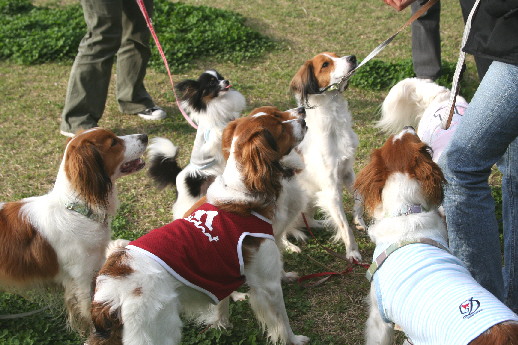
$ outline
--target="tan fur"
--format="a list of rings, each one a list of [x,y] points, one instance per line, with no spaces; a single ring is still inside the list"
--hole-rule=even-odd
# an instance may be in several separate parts
[[[469,345],[518,345],[518,323],[514,322],[503,322],[505,323],[498,324],[494,326],[469,343]]]
[[[411,177],[417,179],[420,183],[427,200],[430,200],[434,205],[438,205],[442,202],[443,194],[442,186],[444,182],[444,177],[441,170],[428,154],[423,155],[422,153],[428,151],[428,146],[420,141],[416,136],[410,134],[406,134],[399,140],[393,142],[393,136],[389,138],[381,148],[373,151],[370,158],[370,161],[366,167],[360,171],[355,182],[354,187],[363,197],[365,207],[370,214],[376,206],[381,202],[381,197],[383,188],[388,177],[395,172],[401,172],[406,173]],[[401,147],[409,147],[410,145],[414,150],[402,150]]]
[[[0,259],[0,281],[4,286],[21,287],[25,287],[29,286],[33,283],[42,281],[48,281],[58,274],[59,270],[59,266],[56,253],[50,245],[32,225],[21,215],[20,210],[24,204],[23,202],[13,202],[4,204],[0,211]]]
[[[106,198],[112,187],[112,182],[110,178],[113,174],[117,166],[121,162],[124,149],[121,139],[110,132],[104,131],[94,136],[79,136],[69,143],[66,153],[66,162],[65,171],[69,180],[73,183],[73,187],[79,194],[83,196],[90,207],[101,206],[105,206]]]

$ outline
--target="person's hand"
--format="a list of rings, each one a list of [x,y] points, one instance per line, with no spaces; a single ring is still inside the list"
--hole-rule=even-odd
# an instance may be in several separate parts
[[[383,0],[386,4],[394,8],[398,11],[400,11],[404,9],[416,0]]]

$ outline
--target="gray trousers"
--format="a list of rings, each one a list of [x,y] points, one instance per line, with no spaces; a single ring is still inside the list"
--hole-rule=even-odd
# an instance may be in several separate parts
[[[429,79],[435,80],[441,75],[441,53],[440,30],[440,0],[428,10],[428,11],[411,24],[412,36],[412,56],[414,72],[418,78]],[[418,11],[427,0],[418,0],[411,4],[412,15]]]
[[[87,31],[80,44],[71,72],[62,117],[61,130],[74,133],[79,129],[88,129],[96,126],[104,111],[115,56],[117,57],[116,80],[117,101],[121,112],[133,114],[155,105],[145,88],[143,81],[146,73],[146,69],[151,53],[149,44],[150,32],[135,0],[81,0]],[[152,0],[144,0],[149,15],[153,12],[153,5]]]

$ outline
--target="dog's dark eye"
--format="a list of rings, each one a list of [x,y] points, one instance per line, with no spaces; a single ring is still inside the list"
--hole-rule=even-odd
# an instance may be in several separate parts
[[[211,85],[216,85],[217,84],[217,80],[216,79],[212,79],[210,82]]]
[[[322,64],[322,68],[325,68],[329,66],[329,62],[325,62]]]

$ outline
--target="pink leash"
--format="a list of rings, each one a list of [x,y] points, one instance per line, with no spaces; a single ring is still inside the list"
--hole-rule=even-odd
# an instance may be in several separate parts
[[[197,125],[193,121],[185,112],[182,107],[178,97],[175,90],[173,78],[169,68],[167,60],[160,43],[156,34],[150,18],[144,4],[144,0],[137,0],[137,3],[146,21],[148,27],[154,40],[157,47],[161,56],[167,71],[176,101],[176,103],[181,113],[187,121],[193,128],[198,129]]]

